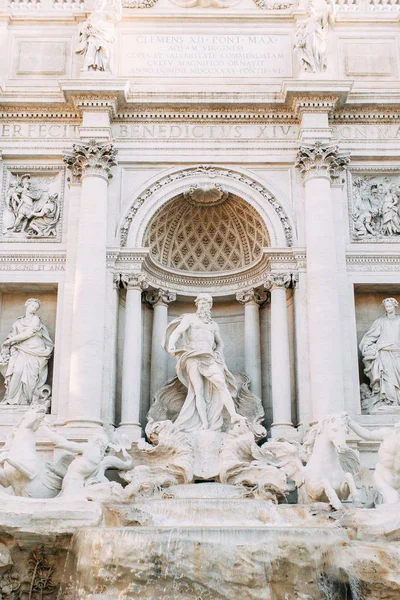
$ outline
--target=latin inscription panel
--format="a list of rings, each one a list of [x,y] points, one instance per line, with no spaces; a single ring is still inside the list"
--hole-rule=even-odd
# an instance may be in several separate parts
[[[218,78],[252,78],[259,79],[280,77],[290,77],[292,73],[292,45],[290,36],[282,34],[264,34],[260,35],[242,34],[206,34],[202,35],[184,34],[155,34],[147,33],[122,35],[120,58],[120,76],[166,78],[212,78],[214,83],[218,83]]]

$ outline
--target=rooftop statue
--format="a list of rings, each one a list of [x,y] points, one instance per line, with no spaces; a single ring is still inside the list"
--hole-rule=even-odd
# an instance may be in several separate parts
[[[369,379],[372,392],[369,402],[368,412],[375,408],[390,406],[400,406],[400,316],[396,314],[397,300],[393,298],[387,298],[382,301],[386,314],[376,319],[371,327],[363,337],[359,345],[365,367],[364,372]]]
[[[295,48],[300,54],[302,68],[306,71],[313,73],[324,72],[327,67],[327,40],[329,32],[329,28],[335,21],[336,11],[336,7],[333,0],[314,0],[310,5],[309,14],[308,18],[297,25],[296,35]]]
[[[167,352],[178,359],[176,369],[178,379],[187,389],[186,398],[174,425],[183,431],[190,432],[200,430],[206,430],[221,431],[223,424],[223,409],[227,411],[233,424],[245,418],[236,411],[233,398],[237,396],[238,390],[234,375],[230,373],[226,365],[223,353],[223,344],[218,325],[211,318],[212,297],[208,294],[200,294],[195,301],[197,309],[196,313],[186,314],[172,321],[167,328],[163,345]]]
[[[84,59],[82,71],[111,71],[110,64],[111,58],[112,46],[115,41],[115,23],[121,19],[122,15],[122,5],[121,0],[113,0],[109,3],[105,0],[101,0],[98,7],[79,28],[79,44],[75,51],[76,53],[84,55]]]
[[[40,307],[40,301],[34,298],[26,300],[26,314],[16,320],[12,327],[11,333],[7,336],[1,347],[0,354],[0,370],[5,380],[6,391],[2,403],[10,405],[29,405],[40,401],[46,384],[48,372],[48,362],[53,351],[54,345],[47,328],[36,313]]]

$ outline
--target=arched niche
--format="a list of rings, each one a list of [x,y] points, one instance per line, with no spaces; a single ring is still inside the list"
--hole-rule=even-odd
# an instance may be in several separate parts
[[[254,175],[243,170],[201,165],[199,166],[169,171],[141,189],[137,195],[133,198],[123,216],[118,230],[121,247],[136,249],[144,247],[144,238],[147,227],[156,212],[160,210],[163,205],[180,195],[188,194],[194,188],[206,188],[213,185],[218,186],[225,192],[240,198],[255,209],[268,231],[270,246],[274,248],[287,248],[295,245],[296,237],[293,221],[289,210],[288,203],[279,198],[271,191],[272,186],[268,186]]]

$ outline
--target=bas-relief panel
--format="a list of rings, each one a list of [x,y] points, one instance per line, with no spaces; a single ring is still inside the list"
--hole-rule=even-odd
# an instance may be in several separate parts
[[[5,167],[3,177],[3,186],[0,211],[0,240],[10,242],[60,242],[65,180],[65,170],[59,167],[47,166],[27,166],[20,167]]]
[[[356,172],[349,173],[348,184],[349,208],[351,236],[352,242],[391,242],[400,243],[400,172],[375,173],[371,171],[366,173]]]

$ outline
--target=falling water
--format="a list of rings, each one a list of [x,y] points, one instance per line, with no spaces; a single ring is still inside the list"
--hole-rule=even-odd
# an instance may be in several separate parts
[[[321,575],[327,572],[332,573],[332,554],[347,542],[347,533],[339,528],[276,526],[225,526],[214,522],[214,526],[165,526],[86,529],[76,533],[72,554],[74,562],[69,568],[75,572],[75,590],[70,600],[127,600],[133,598],[144,600],[299,600],[321,600],[325,597],[330,600],[340,600],[325,593],[328,583]],[[182,517],[186,507],[182,505]]]

